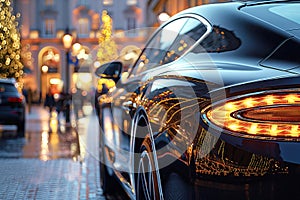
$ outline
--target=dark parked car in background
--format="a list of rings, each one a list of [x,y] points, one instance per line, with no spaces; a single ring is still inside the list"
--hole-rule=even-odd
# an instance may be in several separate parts
[[[289,196],[299,198],[300,164],[300,14],[300,2],[276,1],[272,2],[233,2],[207,5],[191,8],[177,14],[157,29],[126,77],[121,76],[123,64],[117,61],[106,64],[97,69],[96,74],[104,79],[113,79],[117,85],[106,94],[98,97],[100,132],[100,170],[101,186],[106,194],[115,188],[114,181],[118,181],[131,199],[283,199]]]
[[[25,100],[23,96],[18,90],[16,87],[14,79],[0,79],[0,124],[3,125],[16,125],[17,127],[17,133],[18,137],[24,137],[25,135]]]

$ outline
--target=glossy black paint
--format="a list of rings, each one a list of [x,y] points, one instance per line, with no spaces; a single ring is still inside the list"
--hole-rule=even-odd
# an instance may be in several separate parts
[[[99,98],[100,113],[99,118],[101,128],[100,139],[106,142],[99,148],[103,150],[106,164],[112,168],[110,174],[114,174],[121,183],[130,198],[135,199],[137,190],[136,186],[139,180],[134,172],[137,168],[139,158],[137,153],[143,153],[146,147],[153,150],[154,161],[153,168],[158,167],[154,173],[154,191],[162,191],[165,198],[171,198],[170,191],[175,192],[172,187],[182,188],[192,195],[187,197],[187,193],[180,194],[191,199],[218,199],[222,198],[239,199],[279,199],[288,194],[300,195],[296,187],[300,176],[300,158],[297,153],[300,149],[299,140],[282,141],[278,140],[240,137],[229,133],[225,130],[221,132],[208,126],[205,118],[201,118],[202,110],[213,103],[234,97],[249,94],[284,89],[293,89],[299,92],[300,80],[299,70],[300,66],[300,41],[296,33],[258,18],[254,12],[256,7],[271,6],[276,4],[268,3],[250,4],[252,14],[248,10],[247,4],[241,3],[223,3],[191,8],[172,17],[170,21],[187,16],[199,15],[209,22],[212,28],[210,33],[200,42],[201,48],[195,47],[176,60],[162,65],[157,65],[140,73],[133,73],[138,66],[134,67],[127,79],[122,79],[116,83],[116,88],[110,93]],[[213,45],[209,45],[212,38],[218,37],[221,32],[221,39]],[[119,80],[121,67],[115,72]],[[203,48],[208,53],[203,56]],[[157,158],[157,166],[154,165]]]

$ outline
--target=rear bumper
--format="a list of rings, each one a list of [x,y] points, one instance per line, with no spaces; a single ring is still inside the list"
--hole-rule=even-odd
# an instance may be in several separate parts
[[[10,110],[1,110],[0,115],[0,124],[7,125],[14,125],[24,121],[25,119],[25,109],[12,109]]]
[[[242,182],[228,182],[209,181],[201,179],[196,179],[193,186],[194,190],[194,199],[249,199],[285,199],[289,196],[298,197],[300,196],[299,183],[299,176],[295,177],[266,177],[263,179],[254,180]]]

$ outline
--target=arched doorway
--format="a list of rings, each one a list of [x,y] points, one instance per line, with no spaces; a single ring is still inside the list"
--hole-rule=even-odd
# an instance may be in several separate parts
[[[53,93],[58,93],[60,92],[62,88],[62,84],[60,72],[61,71],[60,66],[60,56],[59,52],[55,47],[49,46],[42,49],[39,54],[39,63],[40,71],[41,77],[40,75],[41,91],[42,99],[44,99],[49,89],[51,89],[52,94]]]

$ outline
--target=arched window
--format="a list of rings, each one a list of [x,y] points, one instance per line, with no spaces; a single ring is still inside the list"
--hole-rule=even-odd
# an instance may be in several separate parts
[[[90,31],[89,24],[89,19],[87,18],[80,18],[78,21],[78,34],[81,36],[85,36],[89,34],[89,29]]]

